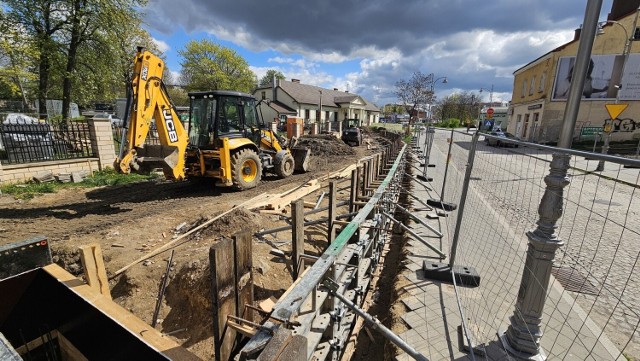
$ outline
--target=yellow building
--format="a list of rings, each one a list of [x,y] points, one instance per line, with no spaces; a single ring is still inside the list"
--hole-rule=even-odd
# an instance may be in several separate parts
[[[640,0],[615,0],[607,22],[603,24],[594,42],[590,64],[573,138],[580,139],[582,127],[601,127],[609,120],[613,126],[612,141],[640,139],[640,43],[634,40],[640,40],[640,33],[638,20]],[[514,82],[509,125],[507,131],[516,135],[525,140],[536,142],[557,142],[562,125],[568,91],[580,33],[578,29],[573,40],[545,54],[514,72]],[[617,103],[629,105],[617,118],[611,120],[604,104]],[[624,59],[625,47],[629,39],[626,65]]]

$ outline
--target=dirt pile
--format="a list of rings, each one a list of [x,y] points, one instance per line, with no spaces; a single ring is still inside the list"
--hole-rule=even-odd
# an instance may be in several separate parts
[[[311,156],[313,157],[342,156],[352,156],[356,154],[356,151],[341,140],[331,135],[318,135],[314,136],[306,136],[299,139],[297,145],[311,148]]]

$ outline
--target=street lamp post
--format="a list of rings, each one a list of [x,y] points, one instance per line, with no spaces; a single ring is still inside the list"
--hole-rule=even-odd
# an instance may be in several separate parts
[[[483,91],[484,90],[488,90],[490,93],[490,98],[489,107],[492,107],[493,103],[493,96],[494,88],[494,84],[492,84],[490,89],[481,87],[479,91],[481,94]]]
[[[625,69],[631,46],[633,38],[629,36],[628,32],[624,25],[623,25],[617,21],[611,20],[606,20],[603,25],[609,23],[617,25],[621,27],[624,32],[626,41],[623,50],[622,57],[623,55],[623,60],[620,79],[621,79],[621,83],[616,85],[617,88],[615,101],[616,105],[619,101],[619,94],[622,89],[622,78],[624,75]],[[606,122],[603,130],[605,130],[605,136],[603,145],[602,150],[602,154],[608,154],[611,132],[611,126],[610,122]],[[604,160],[600,160],[596,168],[596,171],[604,171]],[[640,8],[636,13],[636,17],[634,21],[634,24],[632,29],[636,29],[638,19],[638,15],[640,12]],[[611,118],[611,123],[613,120]]]
[[[434,88],[436,83],[441,80],[443,84],[447,84],[448,82],[448,80],[446,76],[435,78],[435,77],[434,73],[430,73],[432,74],[429,74],[430,78],[432,79],[430,87],[432,99],[431,98],[431,103],[433,102],[433,97],[435,93]],[[432,120],[433,116],[431,114],[431,109],[430,111],[430,117]],[[430,108],[431,106],[432,104],[430,104]]]

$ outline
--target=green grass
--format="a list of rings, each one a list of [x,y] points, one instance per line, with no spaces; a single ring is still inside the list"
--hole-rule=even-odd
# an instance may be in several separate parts
[[[394,123],[375,123],[374,127],[383,127],[390,131],[401,132],[403,131],[403,127],[402,124]]]
[[[106,170],[94,172],[92,176],[85,178],[81,183],[59,183],[55,182],[45,183],[38,183],[32,182],[4,185],[0,187],[0,192],[11,195],[18,199],[28,200],[40,195],[48,193],[54,193],[63,188],[72,188],[76,187],[83,188],[90,188],[102,186],[111,186],[139,182],[150,181],[156,179],[158,175],[152,174],[148,175],[130,174],[121,174],[112,169],[106,169]]]

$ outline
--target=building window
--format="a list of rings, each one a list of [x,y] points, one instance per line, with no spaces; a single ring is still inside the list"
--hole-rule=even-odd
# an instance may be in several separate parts
[[[521,98],[522,96],[523,98],[526,94],[526,92],[528,84],[526,77],[523,81],[522,86]]]
[[[261,93],[261,99],[264,100],[266,99],[266,93],[267,92],[263,91]]]
[[[310,119],[310,111],[309,109],[305,109],[305,119],[308,120]]]
[[[536,80],[536,76],[533,76],[531,80],[531,82],[529,88],[529,95],[533,95],[535,87]]]
[[[538,88],[538,92],[543,92],[545,87],[546,77],[546,72],[543,72],[540,78],[539,86]]]

